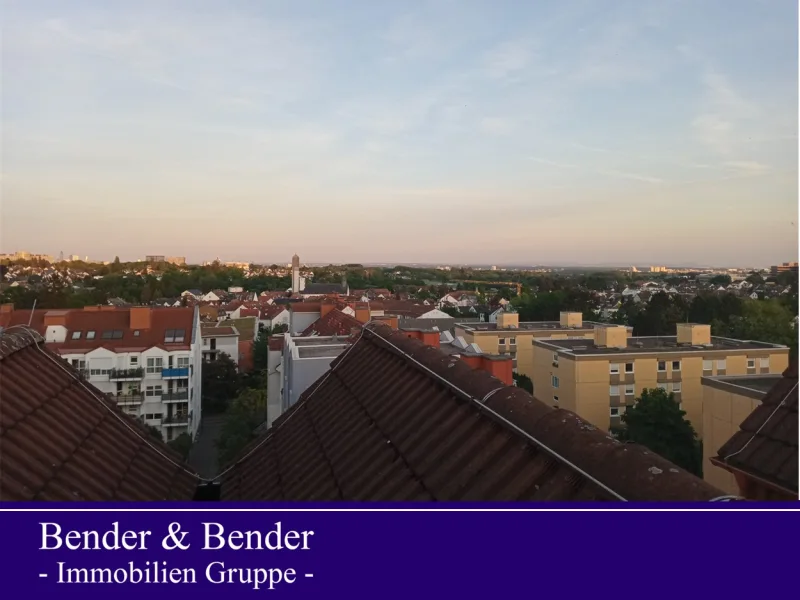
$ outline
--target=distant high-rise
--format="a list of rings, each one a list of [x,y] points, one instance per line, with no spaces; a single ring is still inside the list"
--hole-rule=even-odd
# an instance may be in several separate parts
[[[292,258],[292,293],[296,294],[300,292],[300,261],[299,257],[296,253]]]

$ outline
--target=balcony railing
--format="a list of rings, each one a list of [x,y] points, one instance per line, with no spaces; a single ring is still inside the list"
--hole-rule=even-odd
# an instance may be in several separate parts
[[[183,368],[163,368],[161,372],[163,378],[189,378],[189,370],[188,366]]]
[[[189,419],[188,414],[184,415],[175,415],[170,417],[166,417],[162,419],[162,425],[188,425]]]
[[[119,405],[123,405],[140,404],[144,401],[144,394],[140,393],[121,394],[117,395],[109,392],[108,397]]]
[[[177,401],[188,401],[189,395],[188,389],[184,391],[179,391],[164,393],[161,396],[162,402]]]
[[[140,367],[139,368],[121,369],[111,369],[109,375],[110,380],[119,380],[142,379],[144,376],[144,369]]]

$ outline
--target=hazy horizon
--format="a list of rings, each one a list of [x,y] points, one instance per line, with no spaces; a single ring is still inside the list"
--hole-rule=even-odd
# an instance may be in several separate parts
[[[797,2],[654,0],[515,2],[435,0],[397,4],[308,2],[215,1],[113,3],[5,0],[3,20],[3,147],[1,252],[25,251],[129,260],[155,254],[186,256],[193,263],[211,260],[260,262],[259,257],[300,255],[330,263],[369,262],[468,264],[765,266],[798,259]]]

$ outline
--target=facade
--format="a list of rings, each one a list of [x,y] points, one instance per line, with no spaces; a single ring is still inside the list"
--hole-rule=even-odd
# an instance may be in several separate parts
[[[604,327],[602,323],[584,322],[581,313],[573,312],[561,312],[559,321],[545,322],[520,322],[518,313],[500,310],[495,316],[495,322],[486,323],[478,322],[459,322],[454,325],[454,336],[462,337],[469,343],[476,343],[485,353],[502,355],[511,354],[516,372],[534,379],[534,364],[535,356],[533,344],[535,340],[547,338],[593,340],[595,327]]]
[[[139,418],[160,431],[164,440],[168,441],[185,432],[195,437],[201,420],[201,365],[199,312],[194,308],[185,308],[90,306],[83,309],[65,310],[17,311],[4,307],[8,325],[30,321],[32,325],[44,338],[48,348],[59,355],[82,374],[88,382],[110,398],[127,414]]]
[[[216,361],[221,352],[227,355],[238,365],[239,363],[239,331],[232,325],[206,325],[204,324],[201,329],[202,339],[202,359],[207,362]]]
[[[271,337],[269,345],[268,364],[268,397],[267,424],[269,428],[277,418],[297,402],[300,396],[329,369],[330,363],[350,345],[346,337],[327,336],[297,337],[287,333]]]
[[[772,266],[771,269],[771,275],[775,276],[780,273],[787,272],[798,272],[798,262],[785,262],[780,265]]]
[[[544,402],[570,410],[603,430],[620,424],[620,418],[627,405],[631,405],[644,389],[662,388],[674,394],[698,434],[703,436],[703,402],[702,377],[713,376],[781,373],[788,366],[789,348],[776,344],[711,337],[709,324],[677,324],[677,336],[647,337],[629,337],[629,329],[623,326],[595,327],[593,339],[534,339],[534,395]]]
[[[710,459],[715,457],[719,448],[723,446],[739,429],[740,424],[760,405],[765,395],[781,378],[780,373],[766,375],[750,375],[705,377],[701,379],[703,398],[703,478],[712,485],[731,494],[739,494],[739,488],[734,475],[729,471],[713,464]]]

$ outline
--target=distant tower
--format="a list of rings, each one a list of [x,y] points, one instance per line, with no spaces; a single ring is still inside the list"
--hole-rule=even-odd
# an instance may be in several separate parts
[[[59,258],[59,262],[64,262],[64,254],[63,249],[60,253]]]
[[[300,289],[300,261],[299,257],[296,253],[292,258],[292,291],[293,295],[299,293]]]

